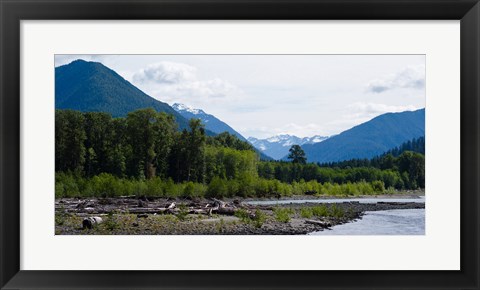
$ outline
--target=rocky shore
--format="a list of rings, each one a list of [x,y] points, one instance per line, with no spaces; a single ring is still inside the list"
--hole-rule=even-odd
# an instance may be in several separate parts
[[[364,212],[397,209],[418,209],[425,208],[425,203],[389,201],[384,199],[376,203],[362,203],[358,201],[349,201],[325,204],[299,203],[276,205],[248,205],[247,200],[229,199],[222,201],[203,199],[186,200],[176,199],[155,199],[126,197],[110,199],[56,199],[55,204],[55,235],[62,235],[301,235],[316,231],[327,230],[333,226],[361,219]],[[90,228],[83,227],[84,219],[98,217],[101,222]],[[411,198],[415,195],[405,195],[404,197]]]

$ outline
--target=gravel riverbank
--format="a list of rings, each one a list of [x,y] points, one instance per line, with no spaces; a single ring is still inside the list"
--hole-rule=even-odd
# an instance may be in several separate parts
[[[236,209],[234,214],[225,214],[211,213],[202,209],[212,207],[213,201],[206,199],[187,200],[177,199],[147,199],[125,198],[103,199],[65,199],[56,199],[55,206],[55,235],[62,235],[301,235],[316,231],[327,230],[333,226],[360,219],[365,211],[375,211],[395,209],[410,209],[425,208],[425,204],[416,202],[389,202],[384,199],[380,202],[374,203],[361,203],[357,201],[340,202],[327,204],[296,203],[277,205],[250,205],[243,202],[249,200],[227,199],[223,202]],[[95,216],[101,217],[102,222],[91,229],[82,228],[83,219]],[[175,204],[176,211],[162,210],[171,204]],[[411,198],[415,195],[401,195]]]

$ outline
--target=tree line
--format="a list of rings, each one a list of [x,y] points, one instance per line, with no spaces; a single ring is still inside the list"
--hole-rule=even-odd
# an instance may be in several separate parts
[[[369,167],[373,167],[381,169],[386,169],[393,168],[393,157],[399,157],[403,152],[409,151],[425,155],[425,137],[420,137],[418,138],[413,138],[413,139],[403,143],[401,145],[391,149],[378,156],[374,157],[370,159],[365,158],[363,159],[352,159],[343,161],[335,162],[319,163],[319,167],[342,168]]]
[[[243,171],[255,175],[258,157],[251,145],[227,133],[223,133],[212,137],[206,135],[204,126],[199,119],[190,119],[189,124],[189,129],[178,130],[173,116],[150,109],[142,109],[130,113],[124,118],[112,118],[108,113],[94,112],[83,113],[71,110],[57,110],[55,120],[55,163],[57,172],[67,172],[86,177],[92,177],[104,172],[119,177],[142,179],[151,179],[155,177],[166,178],[171,178],[176,182],[189,181],[203,183],[208,183],[215,175],[224,178],[235,178]]]
[[[378,161],[367,160],[362,164],[361,162],[355,163],[355,166],[335,167],[324,167],[313,163],[287,162],[283,161],[269,162],[259,162],[258,169],[258,173],[260,177],[268,179],[276,179],[280,181],[289,183],[294,181],[307,180],[305,181],[315,180],[321,183],[325,182],[343,184],[348,182],[353,183],[363,181],[371,182],[375,181],[379,181],[383,182],[386,188],[392,187],[396,189],[416,189],[425,187],[425,158],[423,154],[409,151],[405,151],[397,157],[394,157],[390,154],[380,157],[379,166],[371,166],[372,163]]]
[[[350,192],[370,194],[384,188],[410,189],[424,186],[424,160],[423,155],[409,151],[385,161],[391,162],[383,168],[364,167],[352,168],[325,168],[307,161],[298,148],[292,148],[292,162],[260,161],[259,156],[252,145],[226,132],[213,136],[207,136],[204,126],[199,119],[190,119],[188,129],[179,130],[173,116],[150,109],[143,109],[129,113],[126,117],[112,118],[108,113],[94,112],[82,112],[70,110],[57,110],[55,118],[55,146],[56,186],[57,196],[65,196],[75,192],[79,195],[100,195],[109,188],[121,192],[147,192],[159,196],[170,192],[169,194],[201,196],[228,196],[232,195],[251,196],[274,194],[288,195],[305,193],[310,188],[317,193],[330,191],[340,193]]]

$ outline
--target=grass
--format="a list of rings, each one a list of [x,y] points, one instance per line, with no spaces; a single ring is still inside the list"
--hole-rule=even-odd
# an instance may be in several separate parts
[[[219,234],[224,233],[225,229],[225,222],[223,218],[221,218],[219,223],[217,223],[217,231]]]
[[[58,214],[55,215],[55,224],[60,225],[64,225],[66,220],[67,219],[69,215],[65,212],[64,207],[63,205],[62,205]]]

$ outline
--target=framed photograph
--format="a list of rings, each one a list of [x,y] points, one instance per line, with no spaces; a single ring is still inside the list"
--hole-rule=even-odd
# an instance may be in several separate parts
[[[0,1],[1,21],[1,168],[1,257],[0,289],[52,288],[265,289],[277,288],[322,289],[479,289],[479,170],[479,69],[480,7],[477,1],[253,1],[42,1]]]

